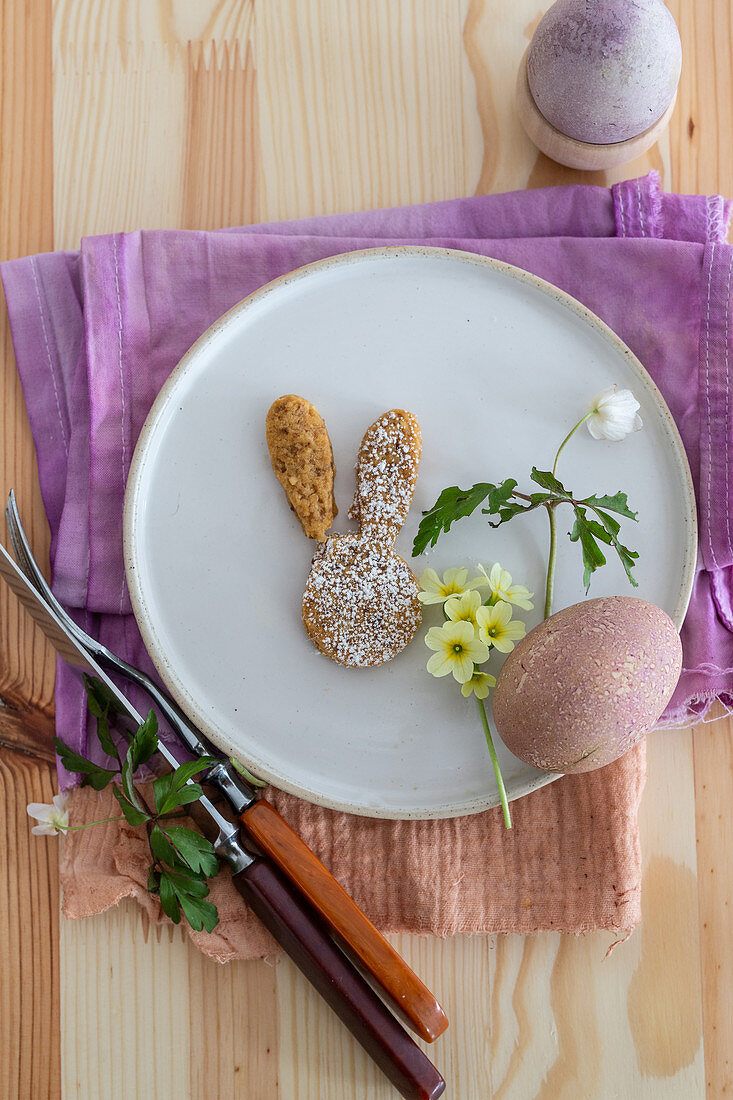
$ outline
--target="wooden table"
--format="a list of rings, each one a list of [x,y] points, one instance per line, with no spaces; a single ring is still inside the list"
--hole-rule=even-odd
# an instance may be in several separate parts
[[[3,259],[41,250],[76,247],[82,235],[147,227],[211,227],[572,182],[611,183],[606,173],[573,173],[538,155],[519,128],[511,100],[517,64],[547,0],[170,0],[0,0],[0,255]],[[31,800],[49,801],[56,781],[51,754],[53,659],[42,639],[3,591],[0,598],[0,797],[5,823],[0,842],[0,1098],[240,1097],[246,1100],[384,1100],[394,1094],[286,959],[220,966],[201,957],[177,931],[151,930],[133,904],[82,923],[59,919],[57,841],[31,838],[24,806]],[[641,812],[645,875],[642,927],[604,960],[611,935],[395,939],[400,949],[443,999],[453,1027],[431,1050],[457,1100],[719,1098],[733,1090],[733,742],[728,719],[695,730],[658,733],[649,741],[649,778]],[[733,193],[733,37],[730,0],[671,0],[683,39],[685,69],[670,132],[646,157],[613,175],[624,179],[657,167],[670,190]],[[0,491],[17,488],[38,554],[47,556],[48,536],[38,490],[34,456],[3,310]]]

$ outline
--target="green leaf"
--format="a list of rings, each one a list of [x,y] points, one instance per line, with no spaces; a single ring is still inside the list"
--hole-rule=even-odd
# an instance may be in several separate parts
[[[123,763],[121,772],[122,786],[125,794],[129,802],[141,811],[142,807],[136,792],[129,764],[129,757]]]
[[[179,896],[184,893],[188,894],[193,897],[200,898],[208,897],[209,891],[205,878],[190,871],[174,869],[166,869],[165,873],[175,888]]]
[[[507,502],[512,495],[517,483],[515,479],[507,479],[488,493],[488,508],[482,509],[482,513],[493,514],[497,514],[500,510]]]
[[[634,567],[636,559],[639,557],[638,552],[634,552],[620,545],[616,548],[628,579],[633,587],[639,587],[638,582],[631,571]]]
[[[480,504],[499,488],[491,483],[478,483],[465,491],[456,486],[444,489],[435,504],[424,513],[413,543],[412,556],[420,555],[428,546],[435,546],[441,533],[449,531],[452,524],[459,519],[471,515]]]
[[[166,814],[179,807],[191,803],[202,796],[203,790],[199,784],[189,782],[192,776],[217,763],[216,757],[200,757],[185,763],[172,772],[160,777],[154,781],[153,785],[156,808],[159,814]]]
[[[122,765],[121,774],[123,788],[129,800],[139,809],[141,808],[134,786],[134,774],[141,765],[149,760],[156,750],[158,745],[157,726],[157,719],[152,709],[142,724],[138,729],[129,745],[125,760]]]
[[[614,548],[621,562],[629,581],[634,587],[638,587],[638,583],[633,575],[632,570],[639,556],[638,552],[632,550],[622,544],[617,537],[620,530],[620,525],[614,517],[597,505],[593,505],[593,509],[606,535],[605,541]],[[622,497],[625,506],[626,498],[625,494],[619,493],[616,497]],[[588,498],[594,500],[617,499],[615,498]],[[628,512],[631,517],[636,518],[636,514]]]
[[[219,921],[217,908],[211,902],[195,899],[185,895],[178,895],[181,908],[190,926],[197,931],[205,930],[211,933]]]
[[[133,803],[119,786],[114,783],[112,790],[114,796],[118,802],[128,823],[133,826],[137,826],[142,824],[150,819],[146,811],[137,803]]]
[[[102,715],[97,717],[96,728],[97,737],[104,752],[111,757],[115,757],[119,760],[117,748],[111,735],[109,724],[106,716]]]
[[[499,507],[497,512],[493,513],[488,509],[482,509],[482,513],[487,514],[498,514],[499,518],[498,522],[493,522],[489,521],[489,525],[494,528],[497,528],[517,515],[524,512],[533,510],[527,502],[515,501]]]
[[[620,523],[610,514],[596,509],[596,514],[601,522],[606,533],[611,540],[620,532]]]
[[[200,931],[204,928],[210,933],[218,922],[218,912],[213,904],[204,900],[210,894],[206,882],[202,879],[164,870],[161,876],[161,905],[165,890],[167,907],[163,910],[170,915],[173,910],[169,892],[194,930]]]
[[[208,768],[220,762],[214,757],[203,756],[193,759],[182,764],[173,772],[174,786],[178,788],[183,787],[185,783],[195,775]]]
[[[173,773],[167,773],[154,779],[152,785],[156,811],[161,814],[161,807],[169,796]]]
[[[606,529],[599,523],[596,520],[588,519],[586,521],[590,530],[594,537],[598,539],[607,545],[612,545],[613,543],[612,537]]]
[[[575,522],[569,538],[572,542],[580,541],[584,567],[584,584],[587,593],[592,573],[607,562],[604,555],[596,541],[583,508],[575,507]]]
[[[532,502],[545,503],[550,499],[572,503],[575,513],[575,522],[570,535],[570,540],[581,544],[584,568],[584,583],[587,592],[593,572],[606,563],[606,559],[598,543],[602,542],[615,550],[632,585],[639,587],[631,571],[639,554],[624,546],[618,539],[620,524],[610,512],[636,521],[638,514],[629,509],[627,495],[619,490],[614,496],[607,495],[601,496],[593,495],[581,500],[574,500],[571,492],[550,472],[532,468],[531,479],[552,494],[551,498],[542,498],[541,494],[532,494]],[[594,512],[597,519],[588,518],[587,510]]]
[[[558,501],[559,498],[555,495],[550,493],[535,493],[530,495],[528,502],[521,499],[510,502],[502,506],[498,509],[499,519],[497,523],[488,522],[491,527],[496,528],[507,522],[519,514],[530,512],[541,506],[545,505],[551,501]]]
[[[151,830],[149,839],[152,852],[156,859],[161,862],[168,864],[174,868],[180,865],[180,860],[178,854],[166,835],[167,834],[156,823]]]
[[[157,750],[158,744],[158,725],[156,716],[153,710],[150,710],[142,725],[137,730],[128,748],[127,756],[133,773],[151,758]]]
[[[617,553],[630,582],[635,587],[639,586],[631,571],[639,557],[638,553],[621,544],[617,537],[620,526],[611,515],[610,515],[597,508],[596,513],[609,537],[609,544],[613,546]]]
[[[102,716],[104,712],[103,708],[100,704],[95,695],[88,691],[87,698],[87,707],[91,715],[98,718]]]
[[[212,878],[219,871],[219,862],[215,854],[213,845],[209,840],[193,830],[180,826],[169,826],[166,831],[166,836],[183,860],[192,870],[200,872]]]
[[[175,809],[189,804],[200,799],[203,795],[203,789],[198,783],[188,782],[182,789],[172,791],[171,797],[175,797],[175,804],[163,812],[168,813],[171,809]]]
[[[174,773],[169,773],[155,780],[153,785],[156,808],[159,815],[165,815],[182,806],[189,804],[202,796],[203,791],[200,785],[195,783],[189,783],[179,790],[175,785]]]
[[[107,687],[100,681],[85,674],[84,684],[87,695],[87,704],[90,714],[96,718],[96,734],[102,748],[106,755],[120,760],[119,752],[110,732],[109,718],[119,713],[119,707],[116,700]]]
[[[117,773],[113,770],[107,769],[86,758],[68,746],[59,737],[54,737],[54,744],[62,764],[67,770],[82,775],[82,786],[91,786],[98,791],[104,789],[111,781]]]
[[[158,895],[160,891],[160,872],[156,871],[155,866],[150,866],[147,883],[147,889],[149,893]]]
[[[168,876],[167,872],[162,872],[160,876],[159,890],[161,907],[166,915],[172,920],[174,924],[179,924],[181,917],[177,894]]]
[[[87,702],[90,712],[97,717],[101,715],[109,716],[121,713],[121,709],[117,700],[105,683],[84,673],[84,684],[87,695]]]
[[[620,491],[613,496],[591,496],[580,502],[595,510],[599,509],[603,509],[611,511],[633,520],[637,522],[638,517],[638,513],[631,510],[628,506],[627,494]]]
[[[542,488],[546,489],[553,495],[562,499],[572,499],[571,495],[565,488],[561,482],[549,471],[541,471],[533,466],[530,476],[532,480]]]

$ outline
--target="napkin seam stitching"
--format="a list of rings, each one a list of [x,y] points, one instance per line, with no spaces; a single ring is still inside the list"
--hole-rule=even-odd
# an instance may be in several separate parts
[[[730,378],[729,369],[729,326],[731,277],[733,273],[733,252],[729,252],[728,275],[725,300],[725,482],[726,526],[729,555],[733,558],[733,546],[731,540],[729,473],[730,400],[729,383]]]
[[[622,188],[618,188],[619,211],[621,218],[621,226],[622,234],[625,238],[627,236],[626,227],[626,220]]]
[[[641,234],[642,238],[646,236],[641,200],[641,191],[639,178],[637,177],[636,181],[637,202]]]
[[[57,411],[65,453],[68,459],[69,453],[67,435],[61,410],[60,401],[47,332],[35,262],[35,257],[30,257],[30,266],[39,312],[50,375],[54,392]]]
[[[708,275],[706,314],[705,343],[705,393],[707,412],[707,440],[708,444],[707,483],[704,505],[708,544],[715,569],[719,568],[713,545],[710,511],[710,503],[712,467],[711,457],[712,451],[711,407],[709,381],[709,353],[711,288],[714,259],[715,242],[712,241]]]
[[[122,487],[124,496],[126,481],[125,475],[126,459],[125,423],[126,413],[125,393],[123,369],[122,315],[119,280],[117,236],[115,235],[113,239],[114,267],[118,324],[118,364],[121,401],[121,444],[122,450],[121,459]],[[124,606],[125,585],[123,572],[123,578],[120,593],[119,611],[122,615]]]

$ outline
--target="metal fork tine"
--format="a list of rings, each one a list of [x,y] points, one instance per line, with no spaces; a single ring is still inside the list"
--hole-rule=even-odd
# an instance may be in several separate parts
[[[71,625],[73,621],[54,595],[32,552],[25,532],[20,519],[14,492],[12,489],[9,496],[5,514],[12,545],[20,566],[29,580],[43,598],[64,621]]]
[[[18,560],[19,567],[40,597],[61,621],[68,632],[97,659],[104,660],[107,656],[114,659],[107,649],[85,632],[68,613],[53,593],[32,552],[20,518],[14,492],[11,489],[5,514],[11,541]],[[126,673],[128,667],[131,673],[137,672],[130,666],[126,666],[120,670]]]
[[[14,490],[11,489],[5,511],[6,520],[13,549],[20,566],[30,579],[35,579],[35,571],[32,566],[31,561],[32,556],[30,550],[29,544],[20,520]]]
[[[11,488],[5,512],[6,520],[10,537],[14,552],[19,564],[25,573],[29,574],[29,565],[22,539],[19,537],[18,530],[20,523],[14,491]]]

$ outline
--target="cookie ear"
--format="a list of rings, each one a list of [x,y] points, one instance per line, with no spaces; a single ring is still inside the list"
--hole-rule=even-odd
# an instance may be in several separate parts
[[[418,420],[409,412],[397,408],[385,413],[368,428],[361,443],[356,466],[357,487],[350,515],[359,522],[361,534],[378,544],[390,544],[394,542],[407,516],[415,489],[421,452],[421,433]]]
[[[333,490],[335,471],[331,444],[323,418],[312,404],[300,396],[291,394],[278,398],[269,409],[266,419],[266,437],[273,469],[285,492],[291,508],[295,513],[307,537],[323,542],[337,512]]]

